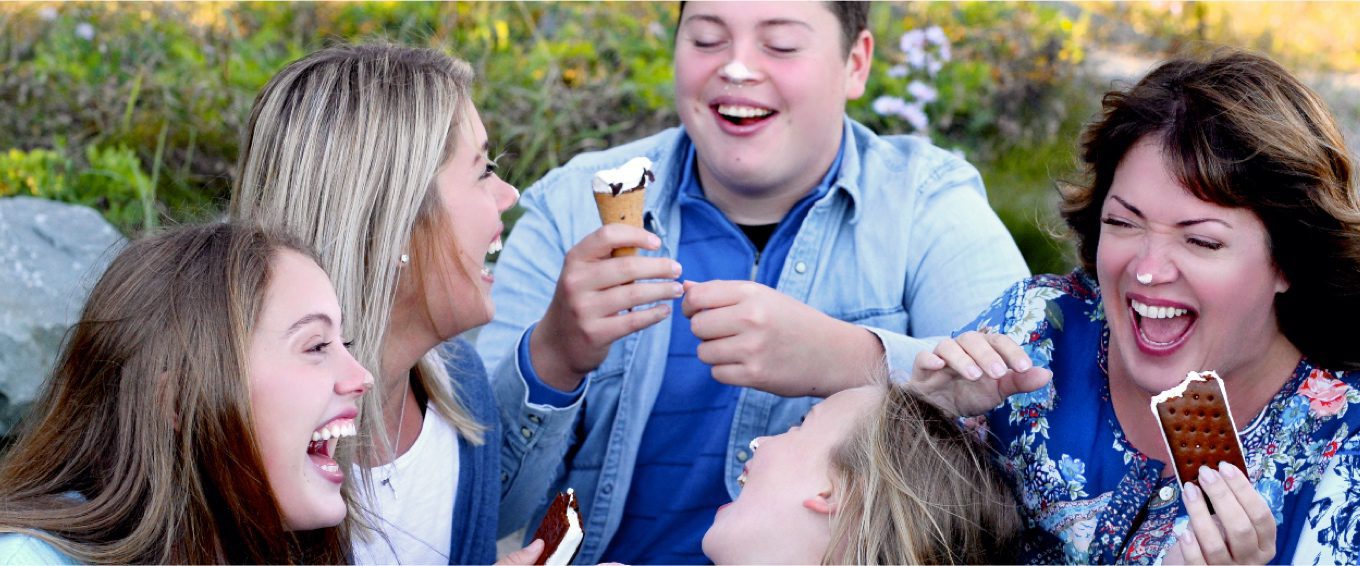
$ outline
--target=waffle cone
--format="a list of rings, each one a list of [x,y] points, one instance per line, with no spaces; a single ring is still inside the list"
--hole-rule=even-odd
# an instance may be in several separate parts
[[[645,189],[637,189],[629,191],[622,192],[616,196],[610,193],[594,193],[595,199],[602,224],[610,224],[619,223],[631,225],[639,228],[643,227],[643,216],[645,197]],[[637,254],[637,248],[633,247],[615,248],[612,253],[613,257],[633,256]]]

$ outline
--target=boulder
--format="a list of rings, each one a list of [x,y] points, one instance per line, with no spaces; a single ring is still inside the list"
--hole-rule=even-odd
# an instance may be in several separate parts
[[[7,436],[32,402],[53,365],[62,341],[71,325],[76,321],[89,291],[126,240],[94,210],[87,207],[28,197],[0,198],[0,437]]]

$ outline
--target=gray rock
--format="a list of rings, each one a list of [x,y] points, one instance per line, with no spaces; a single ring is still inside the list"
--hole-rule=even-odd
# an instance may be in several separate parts
[[[28,197],[0,198],[0,436],[8,435],[33,400],[53,365],[66,332],[77,319],[88,292],[124,243],[124,237],[91,208]]]

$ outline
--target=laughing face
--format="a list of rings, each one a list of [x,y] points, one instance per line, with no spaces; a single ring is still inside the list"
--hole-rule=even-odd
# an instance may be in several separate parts
[[[883,392],[881,387],[868,386],[846,390],[831,396],[810,410],[801,424],[780,435],[756,439],[758,448],[742,474],[744,485],[737,500],[720,508],[703,541],[703,551],[717,564],[788,563],[818,563],[830,542],[831,530],[827,505],[834,505],[831,459],[833,451],[847,439],[860,419],[881,402]]]
[[[445,339],[490,321],[495,313],[490,290],[494,278],[485,263],[488,256],[500,251],[503,228],[501,213],[513,206],[518,198],[518,191],[495,174],[496,165],[489,159],[487,132],[475,108],[469,104],[464,109],[460,126],[456,132],[454,153],[436,174],[435,183],[442,205],[443,218],[454,241],[431,246],[445,260],[455,263],[422,270],[427,307],[440,338]]]
[[[873,41],[865,31],[846,56],[837,18],[822,2],[689,2],[683,8],[675,52],[675,85],[678,114],[697,148],[700,176],[706,191],[725,191],[752,199],[792,191],[799,197],[820,181],[840,148],[845,102],[863,95]]]
[[[278,251],[271,263],[272,274],[256,325],[249,340],[248,363],[251,404],[255,431],[268,481],[289,530],[308,530],[336,525],[344,519],[347,509],[339,491],[345,475],[333,457],[338,439],[354,435],[358,399],[372,384],[372,377],[348,352],[342,341],[340,310],[336,296],[327,275],[311,259],[292,251]]]
[[[1228,208],[1200,200],[1184,189],[1169,171],[1159,144],[1144,140],[1134,145],[1117,167],[1108,196],[1103,204],[1096,267],[1110,331],[1110,374],[1126,376],[1151,395],[1178,384],[1190,370],[1216,370],[1230,383],[1235,376],[1250,375],[1292,347],[1279,330],[1274,304],[1275,296],[1289,286],[1272,261],[1266,229],[1259,218],[1247,208]]]

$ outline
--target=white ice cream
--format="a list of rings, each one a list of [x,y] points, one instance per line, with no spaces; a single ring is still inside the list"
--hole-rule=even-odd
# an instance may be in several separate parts
[[[653,164],[648,158],[639,156],[631,159],[618,168],[603,170],[596,173],[592,180],[592,188],[595,193],[610,194],[614,192],[613,186],[620,186],[620,192],[626,192],[647,184],[653,176],[650,174]]]
[[[738,60],[733,60],[723,67],[721,71],[727,78],[733,81],[742,82],[755,78],[755,73]]]
[[[1164,402],[1170,399],[1182,397],[1189,385],[1193,381],[1199,381],[1204,382],[1209,380],[1205,376],[1211,375],[1216,379],[1222,379],[1212,370],[1202,372],[1189,372],[1185,380],[1176,386],[1160,393],[1152,398],[1151,404],[1155,411],[1156,405]]]
[[[568,564],[583,539],[583,531],[580,524],[580,520],[575,508],[570,504],[574,499],[574,489],[568,488],[569,503],[566,508],[568,523],[568,529],[559,545],[553,553],[546,561],[547,566],[563,566]]]

